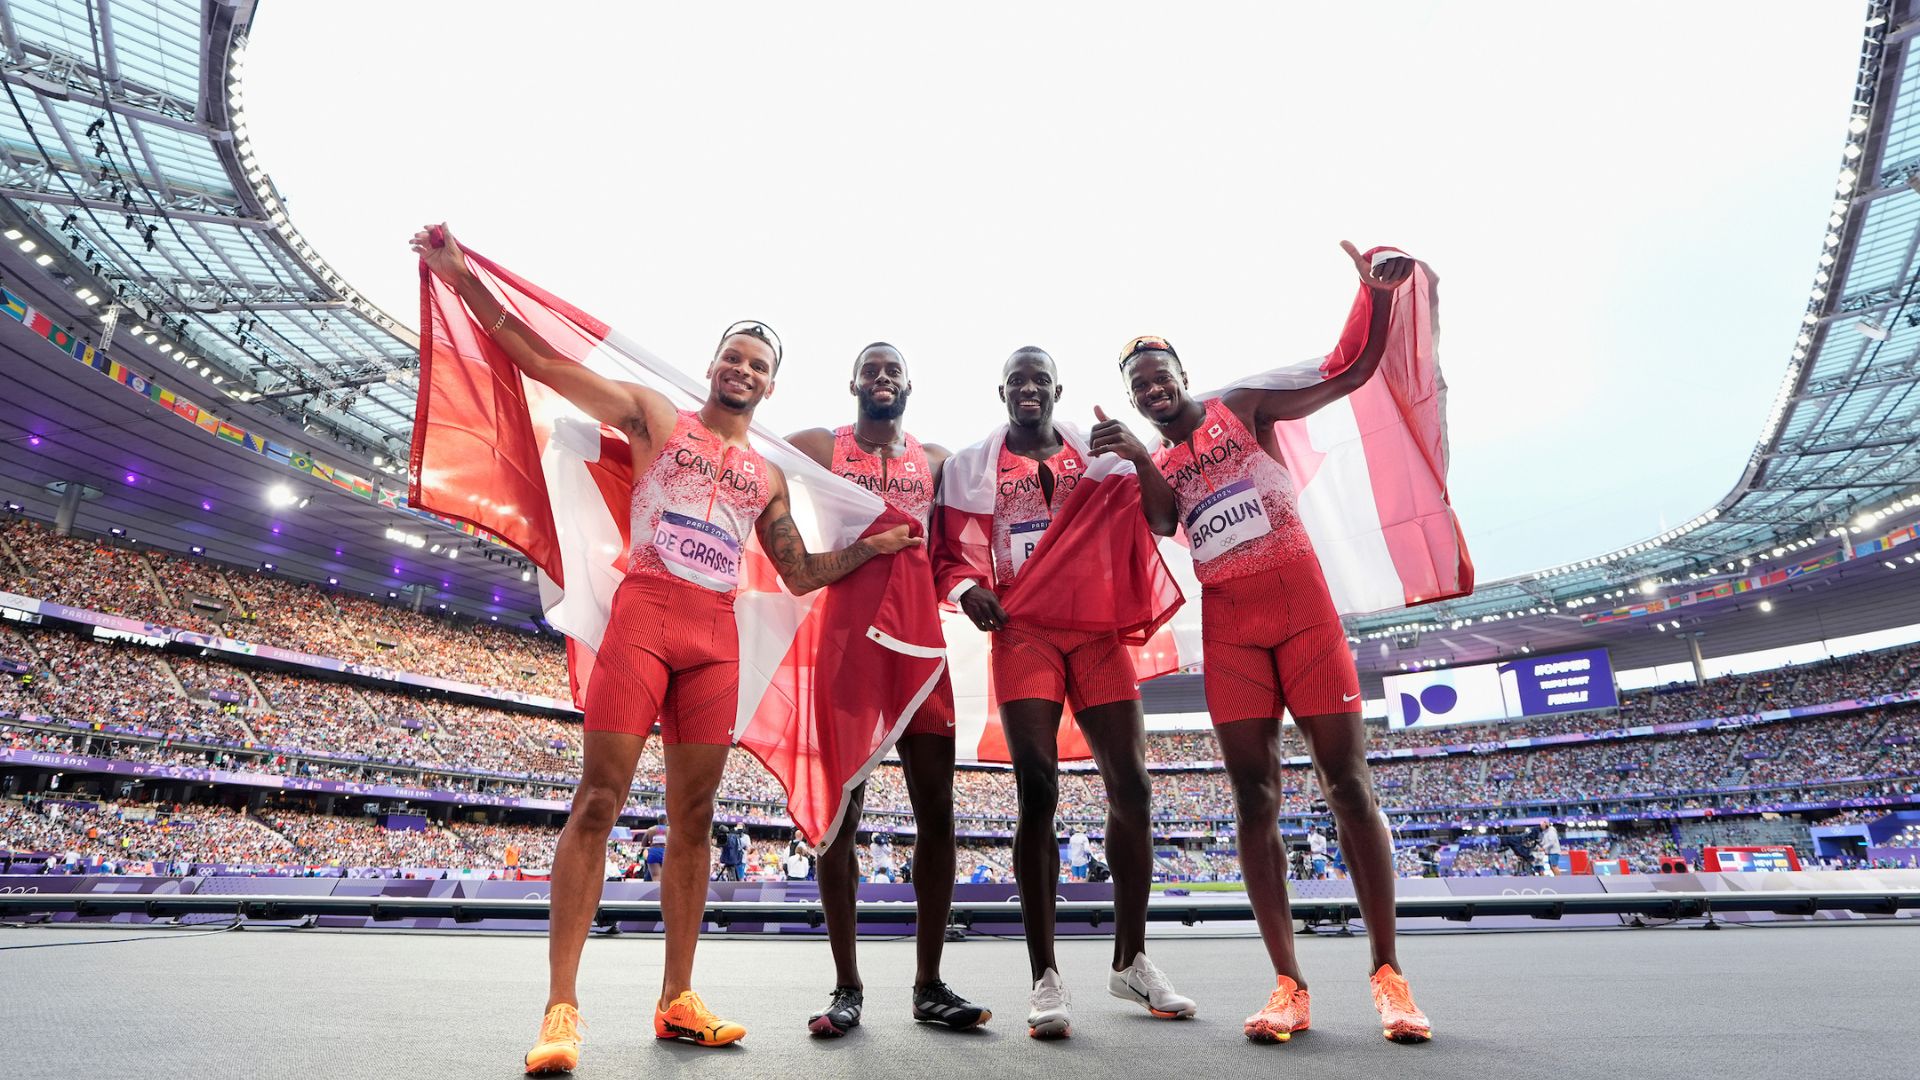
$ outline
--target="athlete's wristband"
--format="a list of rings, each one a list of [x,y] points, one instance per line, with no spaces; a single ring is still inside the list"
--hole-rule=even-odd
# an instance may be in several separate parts
[[[957,605],[963,595],[981,583],[972,579],[968,579],[963,581],[954,588],[947,597],[947,601]]]

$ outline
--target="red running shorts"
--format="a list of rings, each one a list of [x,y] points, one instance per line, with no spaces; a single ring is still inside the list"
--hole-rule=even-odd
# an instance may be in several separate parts
[[[1068,704],[1075,713],[1114,702],[1140,700],[1131,659],[1115,632],[1062,631],[1012,623],[992,636],[990,665],[996,699],[1002,703],[1025,699],[1041,699]]]
[[[1251,718],[1279,718],[1286,709],[1294,718],[1355,713],[1361,710],[1358,675],[1345,633],[1316,559],[1303,558],[1277,568],[1202,587],[1202,610],[1204,690],[1209,711],[1215,725]]]
[[[658,718],[665,744],[730,745],[737,710],[739,654],[733,595],[648,574],[628,574],[616,592],[608,625],[589,680],[584,722],[586,731],[607,731],[645,736]]]

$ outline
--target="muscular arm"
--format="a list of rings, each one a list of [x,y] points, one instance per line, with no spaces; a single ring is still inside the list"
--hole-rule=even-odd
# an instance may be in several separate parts
[[[518,317],[506,311],[474,273],[465,253],[445,223],[427,226],[415,233],[409,245],[425,269],[455,291],[485,331],[522,373],[554,390],[595,420],[625,430],[634,445],[637,463],[651,442],[653,433],[671,431],[675,409],[665,397],[638,384],[605,378],[560,354]]]
[[[1373,293],[1366,343],[1355,361],[1338,375],[1312,386],[1293,390],[1235,389],[1223,395],[1223,401],[1250,430],[1257,431],[1278,421],[1302,418],[1351,393],[1367,382],[1377,370],[1384,354],[1393,303],[1391,294],[1377,290]]]
[[[1173,490],[1157,466],[1149,459],[1145,465],[1136,462],[1142,501],[1142,508],[1150,529],[1156,535],[1169,537],[1174,535],[1179,525],[1177,505]]]
[[[936,444],[922,443],[922,449],[928,460],[931,478],[937,498],[940,481],[944,471],[944,465],[951,456],[951,452],[944,447]]]
[[[757,529],[762,545],[790,591],[798,596],[835,583],[878,555],[889,554],[905,546],[923,542],[917,538],[906,541],[907,526],[900,526],[881,534],[856,541],[836,551],[820,554],[809,553],[791,514],[789,491],[783,474],[776,467],[772,472],[772,495],[757,521]]]
[[[1113,453],[1132,463],[1138,476],[1143,512],[1151,531],[1160,536],[1172,536],[1178,527],[1177,503],[1172,489],[1154,461],[1151,453],[1123,423],[1106,417],[1103,411],[1096,408],[1097,423],[1089,437],[1089,450],[1095,455]]]
[[[490,336],[525,375],[553,389],[594,419],[636,434],[671,429],[674,409],[664,396],[639,384],[610,379],[562,356],[514,314],[507,312],[470,271],[458,273],[449,281],[482,327],[500,326]]]

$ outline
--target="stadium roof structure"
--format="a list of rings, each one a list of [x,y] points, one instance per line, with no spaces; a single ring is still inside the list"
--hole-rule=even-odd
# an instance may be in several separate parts
[[[0,315],[0,358],[7,362],[7,391],[0,394],[0,493],[37,511],[71,487],[84,492],[75,521],[98,534],[117,526],[150,543],[246,565],[270,558],[282,574],[506,617],[538,605],[522,558],[404,506],[404,458],[415,402],[416,335],[356,292],[295,229],[284,200],[249,145],[242,82],[255,0],[0,0]],[[1818,242],[1802,333],[1783,345],[1782,388],[1746,467],[1723,499],[1677,528],[1613,552],[1483,585],[1469,598],[1347,621],[1364,669],[1459,662],[1584,642],[1620,646],[1680,627],[1678,618],[1595,622],[1597,612],[1741,581],[1769,568],[1818,558],[1907,520],[1920,499],[1920,57],[1912,49],[1920,0],[1868,2],[1857,82],[1840,152],[1828,231]],[[1859,616],[1893,626],[1920,591],[1888,578],[1855,596]],[[1753,648],[1828,636],[1834,624],[1775,618],[1743,639]],[[1740,605],[1736,599],[1689,608],[1689,618]],[[1829,583],[1860,574],[1843,567],[1817,575]]]
[[[0,395],[0,491],[38,514],[71,487],[84,492],[76,524],[244,566],[269,561],[282,574],[522,621],[538,607],[523,558],[452,524],[406,510],[404,465],[414,412],[418,341],[413,331],[357,293],[293,227],[284,200],[250,146],[241,81],[254,0],[0,0],[0,289],[0,355],[7,359],[8,392]]]
[[[1920,286],[1920,56],[1912,46],[1920,29],[1914,0],[1875,0],[1867,5],[1857,80],[1838,159],[1828,231],[1816,243],[1807,305],[1797,339],[1781,342],[1786,372],[1744,470],[1726,496],[1682,525],[1621,549],[1479,586],[1472,596],[1421,608],[1349,620],[1349,632],[1357,641],[1405,639],[1418,634],[1531,618],[1530,634],[1543,618],[1578,624],[1580,614],[1739,580],[1786,560],[1800,561],[1841,545],[1841,532],[1862,539],[1920,505]]]

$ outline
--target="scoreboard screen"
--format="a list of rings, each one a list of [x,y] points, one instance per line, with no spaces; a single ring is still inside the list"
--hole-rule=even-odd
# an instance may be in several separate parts
[[[1618,707],[1619,701],[1609,655],[1603,648],[1535,657],[1530,656],[1495,664],[1482,664],[1387,676],[1383,680],[1389,725],[1392,729],[1440,727]]]

